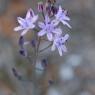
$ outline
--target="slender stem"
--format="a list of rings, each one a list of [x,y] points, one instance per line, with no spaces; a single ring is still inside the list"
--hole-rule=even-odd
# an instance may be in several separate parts
[[[46,47],[42,49],[39,51],[40,53],[49,48],[52,44],[53,43],[50,44]]]
[[[42,10],[42,15],[45,21],[45,16],[43,11]]]

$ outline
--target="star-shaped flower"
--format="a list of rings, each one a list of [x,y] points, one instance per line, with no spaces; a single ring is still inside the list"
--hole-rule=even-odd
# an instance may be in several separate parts
[[[51,50],[53,51],[57,48],[59,52],[60,56],[62,56],[63,52],[67,52],[67,47],[66,49],[65,43],[69,37],[69,35],[67,33],[65,36],[57,35],[55,35],[53,43]]]
[[[17,17],[18,22],[20,25],[18,27],[14,28],[14,31],[22,31],[21,36],[25,35],[28,31],[29,29],[33,29],[35,27],[34,23],[37,21],[38,17],[38,15],[35,15],[32,9],[29,9],[26,15],[25,19],[21,18],[22,17]]]
[[[38,36],[44,36],[46,34],[49,41],[52,41],[53,37],[53,34],[61,34],[62,32],[60,28],[56,28],[56,27],[58,24],[59,23],[55,20],[52,20],[52,22],[47,14],[45,17],[45,22],[43,23],[44,22],[39,22],[38,24],[39,26],[42,30],[38,32]]]
[[[68,26],[70,29],[71,27],[68,23],[67,21],[70,21],[70,19],[67,15],[67,11],[62,9],[61,5],[60,7],[59,5],[59,9],[56,15],[55,16],[57,21],[64,23],[62,24]]]

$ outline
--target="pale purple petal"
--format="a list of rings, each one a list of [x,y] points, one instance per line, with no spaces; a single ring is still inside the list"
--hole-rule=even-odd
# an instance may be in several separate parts
[[[62,36],[62,41],[63,43],[68,40],[69,36],[69,34],[66,34],[63,38]]]
[[[66,25],[70,28],[72,28],[66,21],[62,20],[61,22],[65,25]]]
[[[45,24],[41,22],[38,22],[38,26],[43,29],[45,26]]]
[[[45,15],[45,21],[46,23],[50,22],[50,19],[48,15]]]
[[[37,15],[33,17],[31,21],[33,22],[31,23],[35,23],[37,21],[38,17],[38,15]]]
[[[67,49],[65,45],[62,46],[62,51],[65,52],[67,52]]]
[[[59,5],[59,9],[57,14],[61,14],[63,11],[62,7],[60,6]]]
[[[28,27],[31,29],[35,28],[35,26],[36,25],[32,24]]]
[[[56,19],[51,22],[53,24],[51,25],[57,26],[59,24],[59,20]]]
[[[38,31],[38,36],[42,36],[46,34],[46,31],[42,30],[39,32]]]
[[[30,8],[27,13],[26,15],[26,19],[30,18],[31,17],[35,16],[35,15],[32,9]]]
[[[26,23],[24,19],[20,17],[17,17],[18,23],[23,26],[25,23]]]
[[[20,26],[16,27],[15,26],[14,31],[20,31],[24,29]]]
[[[62,56],[62,51],[61,47],[58,47],[58,51],[60,56]]]
[[[53,33],[60,35],[62,34],[62,30],[60,28],[56,28],[53,32],[52,30]]]
[[[52,33],[47,33],[47,37],[49,41],[52,41],[53,38]]]
[[[21,36],[23,36],[27,33],[29,29],[27,29],[23,30],[23,32],[21,34]]]
[[[68,16],[64,16],[64,18],[62,19],[69,21],[70,21],[70,18]]]
[[[29,9],[26,15],[26,19],[30,18],[31,17],[31,13],[29,12],[33,9]]]
[[[55,44],[53,44],[51,48],[51,49],[53,52],[56,48]]]

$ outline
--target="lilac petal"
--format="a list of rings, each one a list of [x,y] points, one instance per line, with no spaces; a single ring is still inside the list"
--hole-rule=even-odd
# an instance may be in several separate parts
[[[67,49],[65,45],[63,45],[62,48],[63,51],[66,52],[67,52]]]
[[[62,34],[62,30],[60,28],[56,28],[53,32],[52,30],[53,33],[60,35]]]
[[[66,34],[63,38],[62,36],[62,41],[63,43],[68,40],[69,36],[69,34]]]
[[[26,15],[26,19],[27,19],[31,17],[30,9],[29,9]]]
[[[64,10],[64,14],[67,15],[67,10]]]
[[[58,47],[58,51],[60,56],[62,56],[62,51],[61,47]]]
[[[38,36],[42,36],[46,34],[46,31],[42,30],[39,32],[38,31]]]
[[[45,24],[41,22],[38,22],[38,26],[43,29],[45,26]]]
[[[29,28],[31,29],[35,28],[35,25],[33,24],[31,24]]]
[[[49,41],[52,41],[53,37],[51,33],[47,33],[47,37]]]
[[[27,13],[26,15],[26,19],[27,19],[34,16],[34,13],[32,9],[30,8]]]
[[[25,20],[23,18],[19,17],[17,17],[18,22],[22,27],[25,23]]]
[[[70,28],[72,27],[65,21],[63,19],[61,22],[65,25],[66,25]]]
[[[45,15],[45,21],[46,23],[50,22],[50,19],[48,15]]]
[[[27,13],[26,15],[26,19],[30,18],[31,17],[35,16],[35,15],[32,9],[30,8]]]
[[[23,32],[21,34],[21,36],[24,36],[28,31],[28,29],[27,29],[23,30]]]
[[[16,28],[15,26],[14,31],[19,31],[24,29],[20,26],[17,27]]]
[[[63,11],[62,7],[60,6],[59,5],[59,9],[57,14],[60,15]]]
[[[53,44],[51,48],[51,49],[53,52],[56,48],[55,44]]]
[[[68,16],[64,16],[64,20],[70,21],[70,18]]]
[[[37,21],[38,17],[38,15],[34,16],[31,20],[33,24],[34,23]]]
[[[34,12],[30,7],[30,13],[32,17],[35,16]]]
[[[51,25],[57,26],[59,24],[59,20],[56,19],[51,22],[53,24]]]

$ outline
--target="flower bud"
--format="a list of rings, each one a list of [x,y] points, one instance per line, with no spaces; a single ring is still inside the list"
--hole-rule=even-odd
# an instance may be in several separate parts
[[[22,56],[26,57],[27,56],[27,52],[23,49],[19,50],[19,52]]]
[[[32,39],[31,44],[35,49],[36,46],[36,40],[34,39]]]
[[[56,0],[47,0],[47,2],[51,4],[56,3]]]
[[[45,68],[47,68],[48,64],[47,59],[43,59],[42,62],[42,66]]]
[[[51,10],[53,14],[56,14],[57,12],[57,8],[55,6],[51,6]]]
[[[43,11],[44,7],[43,2],[38,2],[38,11],[41,12]]]

